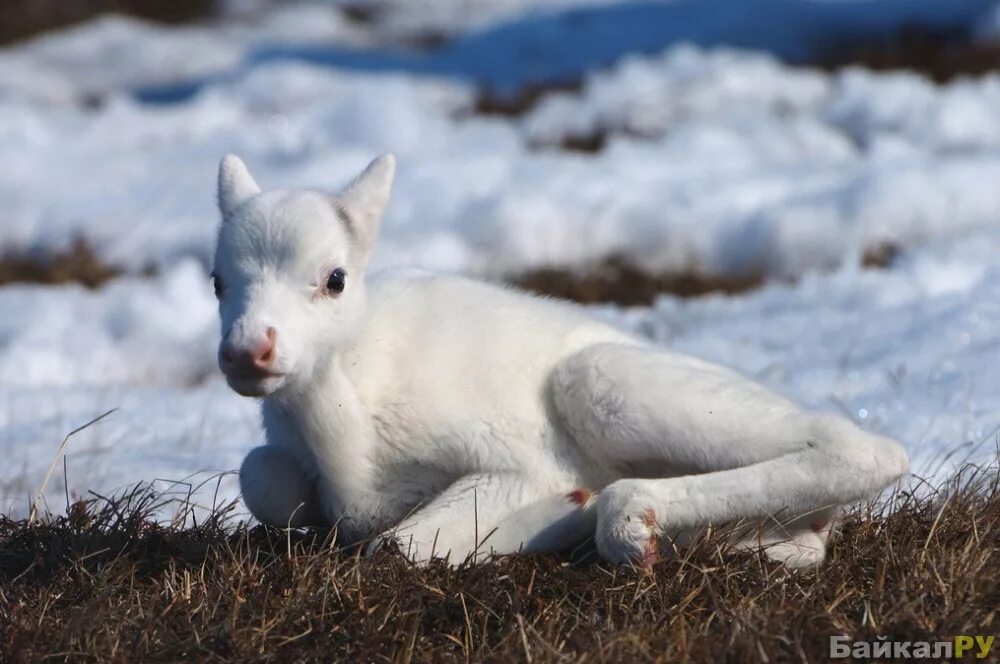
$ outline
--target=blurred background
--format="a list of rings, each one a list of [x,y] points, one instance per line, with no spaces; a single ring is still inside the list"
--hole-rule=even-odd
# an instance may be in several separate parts
[[[59,511],[67,500],[151,480],[164,490],[205,483],[207,504],[237,495],[231,471],[261,438],[256,403],[229,393],[214,364],[218,330],[209,273],[218,216],[213,203],[217,163],[226,152],[241,154],[262,186],[338,189],[379,152],[396,152],[399,174],[373,267],[409,266],[463,273],[585,303],[604,319],[670,347],[729,364],[809,407],[835,412],[906,441],[920,476],[942,475],[961,461],[994,458],[1000,417],[1000,266],[1000,3],[995,0],[339,0],[3,0],[0,11],[0,513],[24,514],[66,432],[115,407],[116,412],[72,438],[48,491],[50,508]]]

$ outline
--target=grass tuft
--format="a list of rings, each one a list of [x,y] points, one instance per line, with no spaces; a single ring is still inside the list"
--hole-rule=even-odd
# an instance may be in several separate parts
[[[714,293],[737,294],[754,290],[763,286],[765,280],[763,274],[755,273],[739,276],[710,275],[694,271],[652,273],[634,265],[622,257],[614,256],[605,260],[590,270],[544,267],[528,270],[506,280],[511,284],[533,293],[586,304],[611,303],[623,306],[651,305],[660,295],[667,294],[683,298],[697,297]]]
[[[0,254],[0,286],[16,283],[32,283],[48,285],[55,285],[67,283],[79,283],[91,289],[98,288],[110,280],[120,276],[123,272],[120,268],[107,264],[100,259],[89,244],[81,238],[77,238],[68,249],[54,254],[27,251],[23,252],[9,250]],[[146,274],[151,275],[153,270],[147,270]]]
[[[216,8],[216,0],[3,0],[0,4],[0,45],[28,38],[40,33],[85,21],[106,13],[121,13],[148,20],[171,24],[185,23],[210,16]]]
[[[942,640],[963,634],[997,634],[1000,599],[1000,480],[996,468],[968,467],[939,489],[896,493],[888,500],[850,510],[831,547],[827,564],[818,570],[794,574],[754,553],[726,554],[721,536],[705,534],[690,548],[657,564],[651,573],[551,555],[502,557],[481,565],[415,567],[390,551],[365,560],[354,550],[337,550],[330,532],[286,531],[231,522],[229,507],[195,526],[164,525],[153,518],[160,501],[148,487],[124,495],[76,503],[67,515],[35,521],[0,519],[0,660],[95,660],[447,661],[474,660],[587,661],[827,661],[830,635],[847,635],[855,639]]]

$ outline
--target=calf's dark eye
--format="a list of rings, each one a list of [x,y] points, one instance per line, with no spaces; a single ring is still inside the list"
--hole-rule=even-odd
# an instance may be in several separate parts
[[[221,299],[224,289],[224,285],[221,278],[214,272],[210,275],[213,281],[213,284],[215,295],[218,299]]]
[[[342,268],[337,268],[332,271],[329,276],[326,285],[327,290],[333,293],[342,293],[345,287],[346,273]]]

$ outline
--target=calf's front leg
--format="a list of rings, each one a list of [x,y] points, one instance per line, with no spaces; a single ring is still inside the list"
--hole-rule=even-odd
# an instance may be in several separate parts
[[[263,523],[279,527],[327,526],[329,522],[324,517],[314,481],[308,478],[302,466],[292,453],[275,445],[265,445],[252,449],[243,462],[239,474],[240,484],[244,502],[253,516]]]
[[[386,539],[396,540],[404,554],[416,562],[426,562],[433,558],[446,558],[454,564],[495,554],[568,550],[594,535],[597,511],[589,493],[578,490],[558,491],[545,484],[515,473],[477,473],[460,478],[439,495],[370,545],[369,551],[373,551]]]

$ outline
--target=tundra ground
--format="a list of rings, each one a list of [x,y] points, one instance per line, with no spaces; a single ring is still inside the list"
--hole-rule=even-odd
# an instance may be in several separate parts
[[[826,565],[816,571],[792,573],[756,554],[727,554],[720,533],[709,533],[691,549],[665,559],[648,571],[603,565],[587,550],[568,556],[505,557],[477,566],[417,568],[392,551],[364,560],[354,551],[335,550],[330,533],[281,531],[228,523],[224,511],[192,527],[158,525],[148,517],[158,498],[143,488],[112,500],[99,499],[74,505],[68,517],[52,517],[33,523],[0,518],[0,659],[7,661],[355,661],[827,661],[831,635],[847,635],[853,640],[949,640],[958,635],[995,635],[1000,626],[1000,473],[970,466],[940,488],[919,487],[849,511],[832,545]]]

